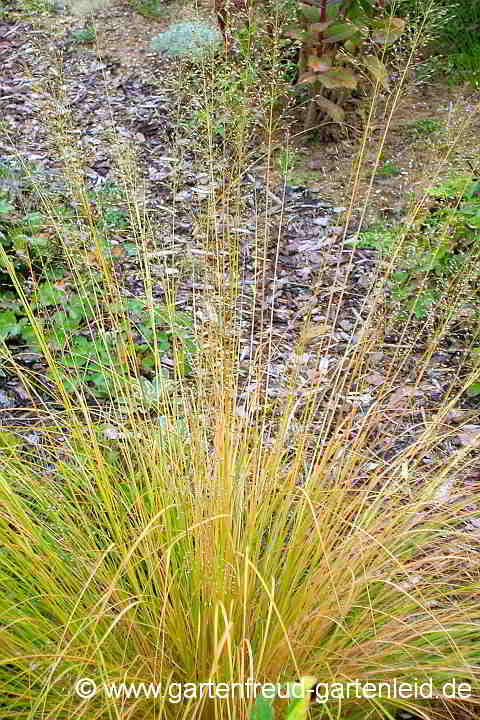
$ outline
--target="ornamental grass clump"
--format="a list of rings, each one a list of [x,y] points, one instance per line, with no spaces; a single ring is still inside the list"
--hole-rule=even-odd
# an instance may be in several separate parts
[[[471,696],[461,701],[469,707],[478,700],[480,645],[478,506],[474,499],[478,484],[465,482],[465,473],[473,464],[472,445],[459,446],[446,458],[441,447],[450,435],[444,421],[459,395],[453,395],[395,453],[384,454],[376,432],[398,412],[390,400],[399,364],[392,365],[377,399],[368,409],[337,412],[341,398],[350,396],[374,349],[374,312],[367,318],[360,339],[330,378],[332,403],[325,409],[318,381],[299,395],[298,382],[276,400],[255,390],[247,397],[237,390],[239,349],[234,336],[240,322],[227,295],[216,294],[218,316],[203,326],[197,323],[199,354],[194,385],[183,379],[159,387],[155,398],[148,401],[123,382],[117,385],[113,404],[92,407],[80,384],[73,394],[65,388],[61,362],[50,352],[41,325],[33,324],[51,372],[57,404],[37,402],[43,440],[41,449],[26,451],[21,441],[3,444],[0,480],[0,580],[3,590],[0,602],[0,716],[19,719],[74,718],[251,719],[255,700],[252,696],[213,697],[190,694],[175,701],[182,684],[259,682],[284,684],[307,674],[322,683],[430,683],[435,697],[375,696],[325,697],[324,685],[311,717],[359,720],[394,717],[400,709],[434,720],[460,705],[445,692],[452,682],[467,684]],[[270,348],[261,363],[259,354],[250,361],[251,384],[256,388],[269,387]],[[238,256],[233,243],[218,255],[218,269],[235,268]],[[18,376],[33,393],[38,386],[35,376],[17,365]],[[96,306],[106,324],[109,311],[98,294]],[[145,297],[154,305],[147,268],[145,278]],[[274,702],[279,718],[285,715],[287,700]],[[139,226],[137,240],[140,251],[148,228]],[[110,292],[115,293],[115,276],[109,274]],[[74,273],[81,294],[81,273]]]
[[[478,699],[480,637],[479,582],[478,509],[460,480],[469,456],[462,448],[441,466],[425,467],[421,461],[440,443],[445,408],[422,430],[414,445],[364,471],[371,433],[389,412],[379,404],[359,419],[353,414],[319,434],[314,455],[306,454],[307,424],[300,424],[292,441],[290,426],[293,397],[281,402],[278,431],[265,443],[265,406],[261,405],[258,420],[240,407],[220,369],[230,364],[217,345],[214,373],[192,397],[187,388],[159,399],[156,417],[146,418],[126,396],[125,410],[100,418],[78,394],[77,403],[60,417],[49,412],[43,463],[14,446],[4,451],[0,490],[2,617],[0,680],[2,717],[9,718],[183,718],[249,718],[254,699],[194,697],[174,703],[168,689],[172,683],[245,683],[250,676],[261,682],[285,683],[307,672],[322,682],[430,683],[440,697],[446,682],[466,683]],[[315,717],[392,718],[398,709],[411,709],[424,718],[441,718],[439,700],[398,697],[337,699],[319,703]],[[160,697],[126,697],[119,683],[161,687]]]

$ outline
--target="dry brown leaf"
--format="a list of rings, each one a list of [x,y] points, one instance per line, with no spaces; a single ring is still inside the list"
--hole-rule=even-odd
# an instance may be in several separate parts
[[[315,98],[315,103],[328,115],[335,121],[339,123],[343,122],[345,115],[343,108],[339,105],[325,98],[321,95],[317,95]]]
[[[316,72],[323,72],[331,69],[332,65],[332,56],[324,56],[320,57],[318,56],[312,55],[307,58],[307,64],[308,68]]]
[[[453,408],[447,412],[446,419],[447,423],[451,423],[456,424],[460,423],[464,417],[465,411]]]
[[[88,263],[92,265],[97,266],[99,265],[99,259],[97,253],[92,251],[90,251],[86,253],[86,255]]]
[[[403,404],[404,400],[413,396],[416,394],[415,388],[411,386],[402,386],[397,389],[390,397],[388,406],[391,408],[396,408]]]
[[[307,344],[316,338],[324,335],[329,333],[332,329],[330,325],[326,324],[319,324],[321,325],[310,326],[304,329],[301,336],[301,343]]]
[[[478,410],[461,409],[457,408],[453,408],[449,410],[446,416],[446,422],[456,425],[471,418],[478,418]]]
[[[318,367],[312,370],[308,374],[310,380],[313,384],[326,381],[327,377],[329,362],[329,357],[325,356],[320,359]]]
[[[317,74],[314,72],[303,72],[299,77],[297,81],[297,84],[302,84],[311,83],[315,82],[318,78]]]
[[[387,378],[378,372],[373,372],[370,374],[365,378],[368,383],[375,386],[379,386],[383,384]]]
[[[328,26],[332,24],[332,20],[328,20],[330,21],[323,22],[313,23],[308,26],[308,30],[312,32],[324,32],[328,27]]]
[[[449,498],[455,482],[454,478],[449,478],[443,482],[436,490],[434,497],[434,501],[441,503],[446,502]]]
[[[462,432],[457,436],[459,441],[461,445],[465,446],[469,446],[476,447],[480,446],[480,425],[468,424],[461,428]]]

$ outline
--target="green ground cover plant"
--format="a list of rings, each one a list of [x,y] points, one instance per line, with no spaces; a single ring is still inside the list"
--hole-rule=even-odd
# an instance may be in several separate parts
[[[169,3],[162,0],[134,0],[132,4],[136,11],[140,14],[146,17],[161,20],[168,20],[170,13]]]
[[[119,382],[132,382],[138,372],[141,377],[141,388],[152,394],[158,383],[167,382],[156,364],[155,353],[172,354],[176,343],[176,372],[182,375],[189,374],[196,346],[192,336],[192,319],[187,313],[172,311],[160,306],[148,313],[146,297],[119,298],[111,304],[108,319],[102,309],[105,280],[100,271],[93,271],[80,287],[72,287],[72,261],[81,268],[83,262],[77,238],[82,235],[81,222],[71,206],[65,205],[56,208],[54,213],[35,210],[24,214],[19,206],[15,207],[11,184],[7,184],[0,205],[0,235],[3,288],[0,292],[0,340],[6,343],[4,351],[8,357],[10,348],[23,344],[26,349],[42,354],[44,343],[61,364],[65,390],[72,392],[80,386],[97,397],[113,397]],[[122,202],[121,188],[107,185],[98,191],[87,193],[95,214],[92,230],[105,260],[111,265],[125,257],[134,257],[139,253],[136,244],[126,241],[120,245],[111,241],[110,233],[127,233],[130,227],[128,211],[117,204]],[[83,250],[92,255],[95,247],[86,240]],[[27,297],[23,293],[23,283],[33,281]],[[3,178],[11,177],[12,171],[4,167]]]
[[[480,77],[480,45],[479,41],[480,11],[477,0],[467,0],[463,2],[451,2],[447,0],[401,0],[398,4],[399,12],[407,16],[411,25],[422,23],[426,10],[429,14],[426,42],[426,57],[421,69],[425,79],[432,75],[443,75],[450,84],[454,85],[467,82],[478,88]]]
[[[434,133],[441,131],[443,126],[441,122],[438,118],[432,117],[427,117],[417,120],[409,129],[409,131],[414,138],[418,138],[427,137]]]
[[[480,42],[479,38],[480,22],[480,8],[474,0],[448,5],[453,15],[452,21],[445,25],[439,39],[438,51],[444,51],[446,72],[451,83],[470,82],[477,88],[480,83]]]
[[[302,309],[290,353],[279,368],[273,306],[278,281],[285,197],[272,205],[269,170],[274,164],[274,134],[286,126],[272,112],[283,85],[277,56],[265,53],[257,65],[202,59],[188,77],[180,72],[178,133],[218,185],[192,211],[204,242],[206,290],[187,314],[176,311],[175,283],[167,284],[167,302],[160,305],[154,296],[149,252],[156,250],[150,215],[141,203],[128,147],[112,132],[117,185],[90,195],[79,172],[83,149],[64,128],[49,124],[69,193],[5,189],[1,198],[3,366],[34,396],[35,443],[23,418],[1,425],[0,444],[0,717],[10,720],[191,720],[333,720],[403,720],[407,711],[425,720],[475,716],[480,702],[480,567],[478,487],[478,427],[465,419],[450,425],[466,391],[479,383],[476,344],[448,376],[439,401],[427,407],[420,399],[423,376],[464,301],[476,303],[478,184],[474,173],[437,181],[438,157],[433,160],[429,214],[421,197],[403,227],[360,229],[352,247],[348,227],[357,187],[354,180],[336,267],[353,264],[358,246],[379,248],[370,283],[358,305],[360,319],[339,352],[338,309],[360,293],[344,280],[323,278],[323,266],[303,283],[316,289],[314,312]],[[396,696],[313,699],[316,683],[355,682],[431,682],[435,694],[429,698]],[[249,678],[289,688],[288,698],[186,696],[174,703],[167,692],[172,683],[246,683]],[[262,161],[266,163],[266,190],[255,189],[254,225],[245,254],[235,229],[242,224],[248,199],[238,182],[256,159],[255,132],[263,131]],[[14,347],[19,341],[40,355],[49,379],[51,403],[37,391],[41,379],[21,364]],[[127,257],[138,262],[143,289],[137,298],[127,294],[114,264]],[[394,289],[417,284],[397,302],[406,310],[395,342],[386,340]],[[432,292],[447,277],[446,305],[430,303],[426,315],[415,304],[424,283]],[[112,694],[112,683],[160,688],[156,696]],[[468,685],[468,696],[451,698],[444,688],[453,681]],[[287,140],[279,161],[285,177],[292,171]],[[251,265],[256,286],[249,296],[242,279]],[[360,149],[372,146],[369,118]],[[274,216],[281,227],[272,240],[267,227]],[[415,379],[405,380],[406,364],[415,362]],[[163,373],[163,353],[173,358],[169,375]],[[374,165],[380,166],[386,125]],[[308,375],[301,364],[308,354],[313,362]],[[92,390],[99,392],[102,403],[90,403]],[[463,253],[461,272],[451,263]],[[273,259],[273,281],[267,271],[267,259]],[[417,345],[421,333],[429,338],[428,345]]]
[[[86,25],[85,27],[74,31],[71,36],[71,42],[75,44],[76,43],[81,43],[90,44],[95,42],[96,35],[94,27],[90,25]]]
[[[377,247],[388,257],[399,244],[398,238],[407,233],[407,237],[402,241],[405,245],[404,257],[398,260],[399,267],[392,276],[393,282],[391,298],[402,302],[407,312],[412,310],[418,319],[426,318],[432,305],[442,298],[442,290],[445,280],[475,265],[478,257],[480,236],[480,184],[470,176],[457,175],[447,181],[429,189],[427,194],[442,202],[417,220],[414,226],[405,228],[400,225],[392,230],[382,228],[361,232],[356,240],[350,242],[360,247]],[[471,277],[472,287],[476,287],[479,277],[475,271]],[[478,311],[478,298],[467,295],[465,302],[474,299]]]
[[[391,161],[386,160],[382,166],[378,168],[377,172],[377,176],[384,177],[393,177],[397,175],[401,172],[400,168]]]

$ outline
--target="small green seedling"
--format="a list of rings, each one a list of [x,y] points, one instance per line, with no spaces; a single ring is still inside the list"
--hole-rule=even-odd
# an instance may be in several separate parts
[[[377,169],[377,176],[386,178],[389,177],[393,177],[398,175],[401,173],[401,169],[390,161],[386,161],[383,166]]]
[[[71,37],[71,42],[75,44],[90,44],[95,42],[96,36],[96,29],[92,26],[85,26],[84,28],[73,31]]]
[[[432,117],[426,117],[424,118],[420,118],[408,128],[410,134],[416,138],[424,138],[440,131],[443,127],[443,123],[438,118]]]

